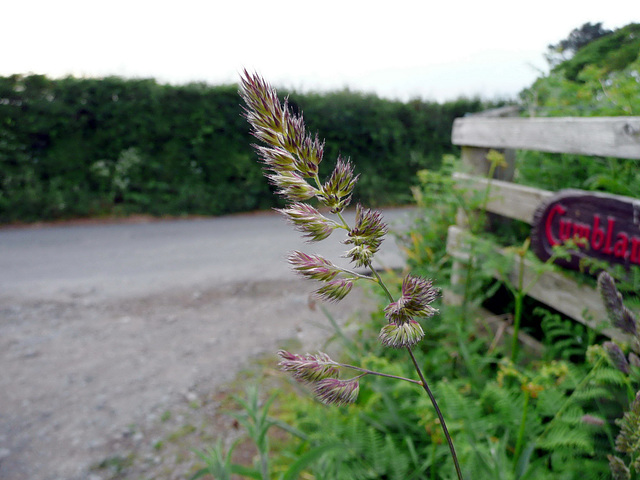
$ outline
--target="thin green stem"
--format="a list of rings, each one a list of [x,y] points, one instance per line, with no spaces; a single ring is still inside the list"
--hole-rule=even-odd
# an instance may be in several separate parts
[[[266,452],[260,452],[261,473],[262,475],[263,480],[269,480],[269,453],[268,446]]]
[[[435,476],[436,472],[435,465],[436,451],[436,447],[437,445],[435,441],[434,442],[432,437],[432,461],[430,471],[431,476],[431,480],[435,480],[436,478]]]
[[[462,320],[466,327],[467,320],[468,314],[467,316],[468,307],[470,292],[471,281],[473,269],[472,270],[473,258],[470,254],[467,264],[466,265],[465,281],[464,288],[462,306]]]
[[[515,302],[514,321],[511,351],[511,360],[516,363],[519,345],[518,337],[522,314],[523,303],[525,294],[526,293],[523,288],[524,278],[524,254],[520,256],[517,292],[515,296]]]
[[[348,230],[351,230],[348,224],[344,218],[341,212],[337,212],[337,214],[336,214],[342,223],[344,227]]]
[[[447,440],[450,451],[458,479],[459,480],[463,480],[463,477],[454,446],[444,418],[436,400],[435,397],[430,389],[426,380],[410,347],[406,347],[408,351],[422,384],[423,388],[429,397],[438,417],[444,434]]]
[[[361,274],[358,273],[347,269],[341,268],[340,269],[341,271],[345,273],[353,276],[357,278],[371,281],[375,283],[379,283],[377,279],[373,277]]]
[[[565,401],[555,414],[553,418],[548,422],[545,428],[536,439],[536,443],[540,441],[540,439],[546,435],[551,428],[553,424],[555,419],[559,418],[562,413],[567,409],[571,402],[572,397],[589,381],[595,371],[601,366],[604,361],[603,357],[600,357],[589,372],[584,377],[576,386],[571,394]]]
[[[321,191],[322,190],[322,186],[320,180],[319,175],[316,173],[313,178],[316,185],[317,189]]]
[[[511,350],[511,361],[516,362],[519,351],[519,343],[518,338],[522,314],[522,311],[524,296],[522,292],[518,292],[518,293],[515,297],[514,321],[513,328],[513,332]]]
[[[481,205],[481,209],[485,215],[486,213],[487,207],[489,199],[490,192],[492,187],[492,183],[495,172],[499,162],[492,161],[490,165],[489,171],[487,175],[487,184],[484,193],[483,199]]]
[[[458,479],[459,480],[463,480],[463,478],[453,442],[447,428],[445,420],[442,414],[435,397],[432,392],[423,374],[411,349],[411,347],[407,346],[407,350],[410,356],[416,371],[420,379],[420,384],[429,397],[438,417],[444,434],[447,440]],[[378,283],[385,292],[391,302],[395,301],[393,297],[380,276],[369,262],[368,267],[377,279]]]
[[[406,347],[411,358],[415,369],[420,379],[420,382],[413,380],[386,374],[366,370],[348,365],[341,365],[343,366],[374,375],[403,380],[420,385],[425,391],[429,397],[438,417],[444,434],[447,440],[458,479],[463,480],[462,474],[453,442],[447,428],[446,423],[434,395],[431,391],[425,378],[410,347]],[[367,266],[375,278],[374,280],[383,290],[389,299],[390,302],[394,302],[394,298],[378,273],[373,267],[370,261]],[[350,231],[350,227],[340,212],[336,214],[346,229]],[[319,181],[316,175],[316,181],[319,186]],[[364,277],[370,279],[372,277]]]
[[[518,462],[522,449],[526,424],[530,394],[528,391],[525,391],[525,396],[521,421],[514,453],[514,472],[517,467]]]
[[[383,290],[389,299],[390,302],[394,302],[394,299],[392,295],[384,283],[382,279],[378,273],[373,267],[370,261],[367,265],[370,270],[374,276],[376,281],[380,286]]]
[[[347,368],[362,372],[364,372],[364,374],[368,374],[378,376],[395,379],[401,380],[416,384],[422,386],[422,383],[419,381],[399,376],[384,373],[370,370],[363,368],[347,364],[336,362],[332,363],[338,366]]]

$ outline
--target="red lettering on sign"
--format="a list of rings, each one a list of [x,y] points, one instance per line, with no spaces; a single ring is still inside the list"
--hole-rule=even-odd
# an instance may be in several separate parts
[[[569,252],[570,256],[557,259],[556,263],[574,269],[581,269],[584,257],[621,265],[628,269],[631,265],[640,266],[640,201],[630,198],[596,192],[586,192],[575,190],[567,190],[558,193],[548,200],[537,209],[533,217],[531,243],[534,251],[544,262],[553,256],[553,248],[566,242],[573,241],[581,247],[587,247],[581,252]]]
[[[614,223],[615,225],[615,220],[612,218],[608,218],[607,227],[606,241],[605,246],[603,250],[603,253],[609,254],[609,255],[613,253],[611,249],[611,245]]]
[[[559,204],[553,206],[546,219],[545,226],[545,233],[547,240],[551,246],[560,245],[562,242],[554,237],[552,227],[553,217],[557,214],[562,215],[566,213],[566,209]]]
[[[614,256],[620,258],[625,258],[629,255],[627,251],[629,239],[626,233],[620,232],[617,236],[617,240],[614,245]]]
[[[632,237],[631,244],[630,261],[633,263],[640,264],[640,238],[636,237]]]
[[[603,229],[599,227],[600,219],[599,215],[595,214],[594,219],[592,235],[591,240],[591,248],[595,250],[599,250],[603,246],[605,239],[605,233]]]
[[[573,234],[573,238],[577,240],[578,239],[584,239],[588,242],[591,230],[589,226],[585,224],[577,222],[574,222]]]
[[[563,243],[568,240],[571,236],[571,230],[573,226],[572,222],[568,220],[560,219],[559,224],[559,239],[561,243]]]

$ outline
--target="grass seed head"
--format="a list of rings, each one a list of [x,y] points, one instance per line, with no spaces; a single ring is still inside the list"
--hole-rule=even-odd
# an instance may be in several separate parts
[[[341,380],[334,378],[328,378],[317,382],[314,386],[314,392],[320,401],[326,404],[342,405],[347,404],[351,404],[355,402],[358,396],[359,390],[359,384],[358,379]]]

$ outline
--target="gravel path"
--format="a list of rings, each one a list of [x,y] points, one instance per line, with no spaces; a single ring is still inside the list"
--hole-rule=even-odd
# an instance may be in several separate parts
[[[315,349],[327,334],[325,316],[308,297],[313,285],[293,277],[282,260],[287,251],[296,248],[318,251],[302,244],[277,215],[265,214],[204,220],[160,222],[142,224],[74,226],[1,230],[0,238],[0,478],[7,480],[38,479],[185,478],[196,460],[186,439],[198,433],[198,441],[212,440],[232,427],[215,416],[222,398],[216,394],[252,361],[294,341],[303,349]],[[360,310],[370,308],[372,301],[358,292],[328,309],[342,322]],[[382,257],[387,266],[398,267],[402,262],[390,239]],[[404,219],[406,211],[391,211],[387,217]],[[334,258],[335,251],[320,251]]]

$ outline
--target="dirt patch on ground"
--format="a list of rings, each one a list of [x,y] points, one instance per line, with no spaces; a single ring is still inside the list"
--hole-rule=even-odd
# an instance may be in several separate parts
[[[220,436],[230,438],[238,434],[232,420],[220,413],[229,383],[256,360],[274,355],[276,349],[294,344],[302,350],[316,350],[331,333],[324,315],[309,299],[310,284],[295,280],[229,284],[208,288],[188,289],[117,301],[100,301],[80,295],[68,301],[36,301],[5,297],[0,299],[0,356],[4,370],[0,379],[0,478],[5,480],[40,479],[180,479],[187,478],[198,462],[192,448],[204,448]],[[374,301],[356,290],[341,303],[327,307],[342,324],[359,311],[370,309]]]

